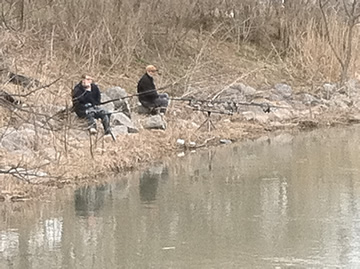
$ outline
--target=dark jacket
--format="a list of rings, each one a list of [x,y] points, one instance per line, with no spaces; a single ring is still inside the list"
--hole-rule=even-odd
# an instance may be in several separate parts
[[[154,82],[152,77],[145,73],[141,78],[138,83],[137,88],[137,92],[139,95],[139,101],[142,103],[152,103],[158,98],[158,94],[156,90]]]
[[[91,84],[91,91],[87,91],[82,85],[80,81],[75,87],[73,91],[72,97],[74,110],[78,116],[84,116],[85,110],[90,106],[86,104],[91,104],[90,107],[91,106],[100,105],[101,101],[101,96],[100,91],[97,85],[95,84]]]

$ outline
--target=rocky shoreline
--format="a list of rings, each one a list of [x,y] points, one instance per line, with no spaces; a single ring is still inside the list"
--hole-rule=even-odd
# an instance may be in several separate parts
[[[6,108],[13,118],[18,117],[14,124],[1,127],[0,153],[1,157],[0,172],[3,179],[0,194],[0,202],[11,201],[22,201],[38,196],[48,188],[60,188],[96,182],[105,175],[135,169],[140,169],[147,164],[165,157],[195,149],[231,143],[247,139],[253,139],[278,130],[293,131],[338,125],[358,123],[360,119],[359,113],[360,105],[360,81],[350,80],[341,87],[334,84],[325,84],[313,91],[294,91],[290,85],[279,83],[267,89],[258,90],[241,83],[232,84],[210,97],[199,95],[173,99],[165,115],[150,115],[137,106],[137,98],[130,98],[124,89],[116,87],[104,91],[102,101],[120,99],[105,105],[107,110],[112,112],[112,131],[117,140],[114,142],[106,136],[90,137],[85,130],[85,126],[71,113],[66,113],[67,108],[55,106],[42,107],[40,111],[31,114],[32,122],[21,120],[21,116],[29,115],[28,107],[11,106]]]

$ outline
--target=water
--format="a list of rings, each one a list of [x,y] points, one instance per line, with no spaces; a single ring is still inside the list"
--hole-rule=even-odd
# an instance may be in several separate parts
[[[50,203],[41,203],[36,207],[27,210],[14,204],[0,203],[0,268],[205,268],[360,268],[360,127],[353,127],[321,130],[296,136],[284,135],[189,154],[185,157],[157,164],[150,168],[113,181],[106,185],[85,187],[70,194],[66,202]]]

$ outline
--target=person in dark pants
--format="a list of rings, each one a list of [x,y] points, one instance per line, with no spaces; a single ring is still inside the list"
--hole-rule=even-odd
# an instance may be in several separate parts
[[[169,103],[169,98],[168,94],[164,93],[159,95],[155,86],[153,77],[157,71],[156,67],[153,65],[148,65],[146,68],[146,72],[141,78],[138,83],[137,88],[138,97],[141,104],[145,107],[149,109],[153,112],[157,110],[155,109],[160,107],[159,112],[164,114]]]
[[[88,75],[83,75],[81,80],[75,87],[73,91],[72,98],[74,110],[78,117],[87,119],[88,123],[89,130],[91,134],[97,134],[96,123],[96,119],[101,119],[104,128],[105,134],[111,134],[110,125],[110,118],[109,114],[105,109],[98,107],[101,102],[101,94],[98,86],[93,82],[93,78]]]

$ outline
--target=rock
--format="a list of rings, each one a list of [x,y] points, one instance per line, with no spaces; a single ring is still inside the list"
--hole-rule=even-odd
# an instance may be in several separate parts
[[[300,93],[296,95],[295,94],[294,99],[300,101],[302,104],[307,105],[320,104],[321,102],[321,100],[317,98],[310,94],[306,93]]]
[[[348,121],[352,123],[360,123],[360,115],[358,114],[352,114],[350,115],[349,116]]]
[[[128,95],[126,91],[122,88],[118,86],[114,87],[113,87],[106,90],[105,92],[111,99],[122,98],[127,97]]]
[[[233,85],[229,88],[231,89],[235,89],[239,91],[241,93],[246,96],[253,95],[256,93],[256,89],[253,88],[242,83],[238,83]]]
[[[241,114],[244,118],[244,119],[248,121],[256,119],[255,118],[255,113],[252,111],[244,111],[246,112],[242,112]]]
[[[271,93],[268,98],[270,101],[280,101],[284,99],[280,94],[275,93]]]
[[[137,105],[137,113],[143,115],[147,115],[151,114],[151,109],[147,108],[143,106],[142,106],[140,102],[138,102]]]
[[[129,133],[138,133],[138,130],[134,124],[128,116],[123,113],[116,113],[111,116],[111,126],[123,125],[127,127]]]
[[[30,129],[17,130],[11,127],[9,128],[0,128],[0,133],[4,135],[3,136],[0,142],[1,146],[9,151],[24,151],[24,152],[29,149],[34,149],[35,146],[36,134],[34,130]]]
[[[189,142],[189,147],[193,148],[196,147],[196,142],[191,142],[193,141]]]
[[[256,114],[255,116],[255,120],[259,122],[260,123],[266,123],[269,119],[269,115],[267,113],[264,113],[260,114]]]
[[[104,104],[100,106],[108,112],[112,112],[115,111],[115,107],[114,102],[109,102],[111,103]],[[101,97],[101,101],[104,102],[113,99],[109,97],[106,93],[102,93]]]
[[[116,86],[118,87],[113,87],[108,89],[104,92],[106,96],[109,99],[104,99],[101,101],[106,101],[114,99],[119,99],[119,101],[116,101],[112,102],[115,111],[121,111],[130,118],[131,118],[131,109],[128,100],[124,97],[128,97],[128,95],[126,91],[120,87]]]
[[[166,123],[161,116],[162,115],[156,115],[148,117],[141,121],[141,123],[144,129],[161,129],[165,130],[166,128]]]
[[[281,83],[274,85],[275,89],[274,91],[277,95],[278,94],[284,98],[285,99],[289,99],[292,95],[292,89],[289,85]]]
[[[126,126],[122,125],[117,125],[119,126],[115,126],[111,128],[112,135],[113,134],[116,138],[119,135],[127,134],[128,132],[128,128]]]
[[[278,121],[289,120],[292,118],[292,113],[289,109],[285,109],[279,108],[281,109],[277,108],[279,109],[273,109],[269,116],[269,119],[274,121]]]
[[[153,108],[149,108],[142,106],[143,105],[139,102],[138,101],[137,113],[141,115],[157,115],[162,113],[164,114],[163,108],[159,107]]]
[[[347,110],[349,107],[349,105],[348,100],[344,100],[340,98],[333,98],[330,102],[330,108],[332,108],[334,110],[339,109],[343,110]]]
[[[176,143],[179,145],[184,145],[185,144],[185,140],[181,139],[177,139]]]
[[[331,98],[332,94],[336,92],[337,85],[335,84],[325,83],[322,88],[321,95],[322,98],[329,100]]]
[[[247,96],[251,96],[255,94],[256,90],[251,87],[246,85],[242,83],[238,83],[238,84],[231,85],[230,87],[223,92],[221,94],[218,99],[220,101],[239,102],[245,102],[247,98]]]

